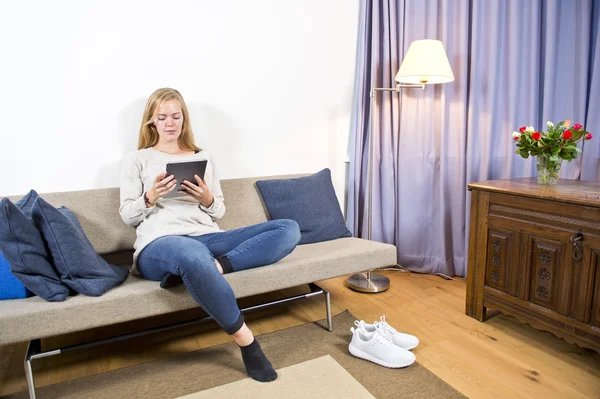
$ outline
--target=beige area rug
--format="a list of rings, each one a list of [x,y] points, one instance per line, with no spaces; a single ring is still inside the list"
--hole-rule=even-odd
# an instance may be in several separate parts
[[[38,398],[112,399],[117,398],[175,398],[247,379],[239,348],[232,342],[176,356],[48,386],[37,389]],[[333,318],[334,332],[327,332],[324,320],[258,336],[258,340],[275,368],[281,370],[291,366],[329,355],[348,373],[376,398],[464,398],[464,396],[426,369],[417,363],[403,369],[388,369],[350,355],[348,347],[351,337],[350,328],[356,318],[346,311]],[[8,398],[27,398],[27,393],[21,392]],[[274,397],[284,398],[283,392]],[[418,360],[418,347],[415,351]],[[261,388],[263,384],[259,384],[257,390]],[[335,390],[331,395],[336,396]],[[265,398],[270,396],[260,395]]]
[[[248,378],[178,398],[180,399],[242,398],[249,399],[272,398],[300,399],[305,398],[325,398],[366,399],[374,397],[340,365],[331,356],[328,355],[287,367],[278,370],[278,379],[273,382],[266,384],[261,383]]]

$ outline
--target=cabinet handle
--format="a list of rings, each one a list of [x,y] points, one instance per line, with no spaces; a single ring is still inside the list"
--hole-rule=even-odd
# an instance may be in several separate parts
[[[582,243],[583,239],[583,235],[582,233],[578,233],[570,237],[570,242],[572,243],[573,247],[572,258],[578,263],[582,262],[583,256]]]

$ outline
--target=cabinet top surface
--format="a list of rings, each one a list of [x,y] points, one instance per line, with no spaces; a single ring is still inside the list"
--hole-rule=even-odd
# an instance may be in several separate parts
[[[468,190],[474,190],[472,189],[494,192],[537,198],[580,204],[588,206],[600,207],[600,183],[565,179],[559,179],[557,185],[543,185],[537,183],[537,178],[521,178],[501,180],[492,180],[480,182],[476,182],[468,184]]]

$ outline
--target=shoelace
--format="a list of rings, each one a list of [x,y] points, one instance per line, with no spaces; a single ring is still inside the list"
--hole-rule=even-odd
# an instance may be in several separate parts
[[[375,335],[374,339],[378,342],[382,344],[387,347],[392,347],[393,345],[391,335],[387,335],[380,330],[376,330],[374,333]],[[353,334],[355,332],[355,328],[351,326],[350,330]],[[360,322],[356,321],[355,320],[355,324],[358,328]]]
[[[377,330],[381,330],[383,334],[387,336],[391,339],[391,336],[397,332],[394,328],[389,325],[385,320],[385,315],[384,315],[380,317],[380,322],[375,321],[374,324]]]
[[[389,336],[391,340],[391,336],[397,332],[394,328],[389,325],[385,320],[385,315],[384,315],[380,317],[380,322],[375,321],[373,325],[375,326],[376,330],[380,330],[385,336]],[[354,324],[357,328],[360,328],[360,323],[357,319],[356,321],[355,319]],[[355,330],[351,327],[351,331]]]
[[[386,347],[390,347],[394,346],[392,342],[391,336],[387,335],[384,333],[378,333],[379,329],[378,331],[377,329],[375,333],[376,335],[375,339],[384,346]]]

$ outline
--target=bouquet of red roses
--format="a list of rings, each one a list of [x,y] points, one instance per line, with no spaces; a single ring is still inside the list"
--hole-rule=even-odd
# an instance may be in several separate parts
[[[577,143],[582,140],[589,140],[593,137],[591,133],[585,130],[581,124],[577,123],[571,126],[569,120],[567,120],[555,125],[550,121],[547,122],[548,132],[542,132],[537,131],[531,126],[522,126],[518,132],[513,132],[513,138],[517,146],[516,154],[520,154],[524,159],[530,156],[539,156],[547,158],[551,161],[559,162],[562,159],[569,161],[576,158],[581,150],[577,147]]]
[[[577,144],[583,140],[591,140],[593,136],[590,132],[586,131],[582,125],[578,123],[571,126],[571,122],[567,120],[554,125],[551,121],[547,122],[548,132],[542,132],[537,131],[531,126],[522,126],[519,130],[512,133],[517,148],[515,153],[521,155],[524,159],[530,156],[537,156],[538,183],[546,184],[556,184],[562,160],[570,161],[576,158],[581,151]]]

